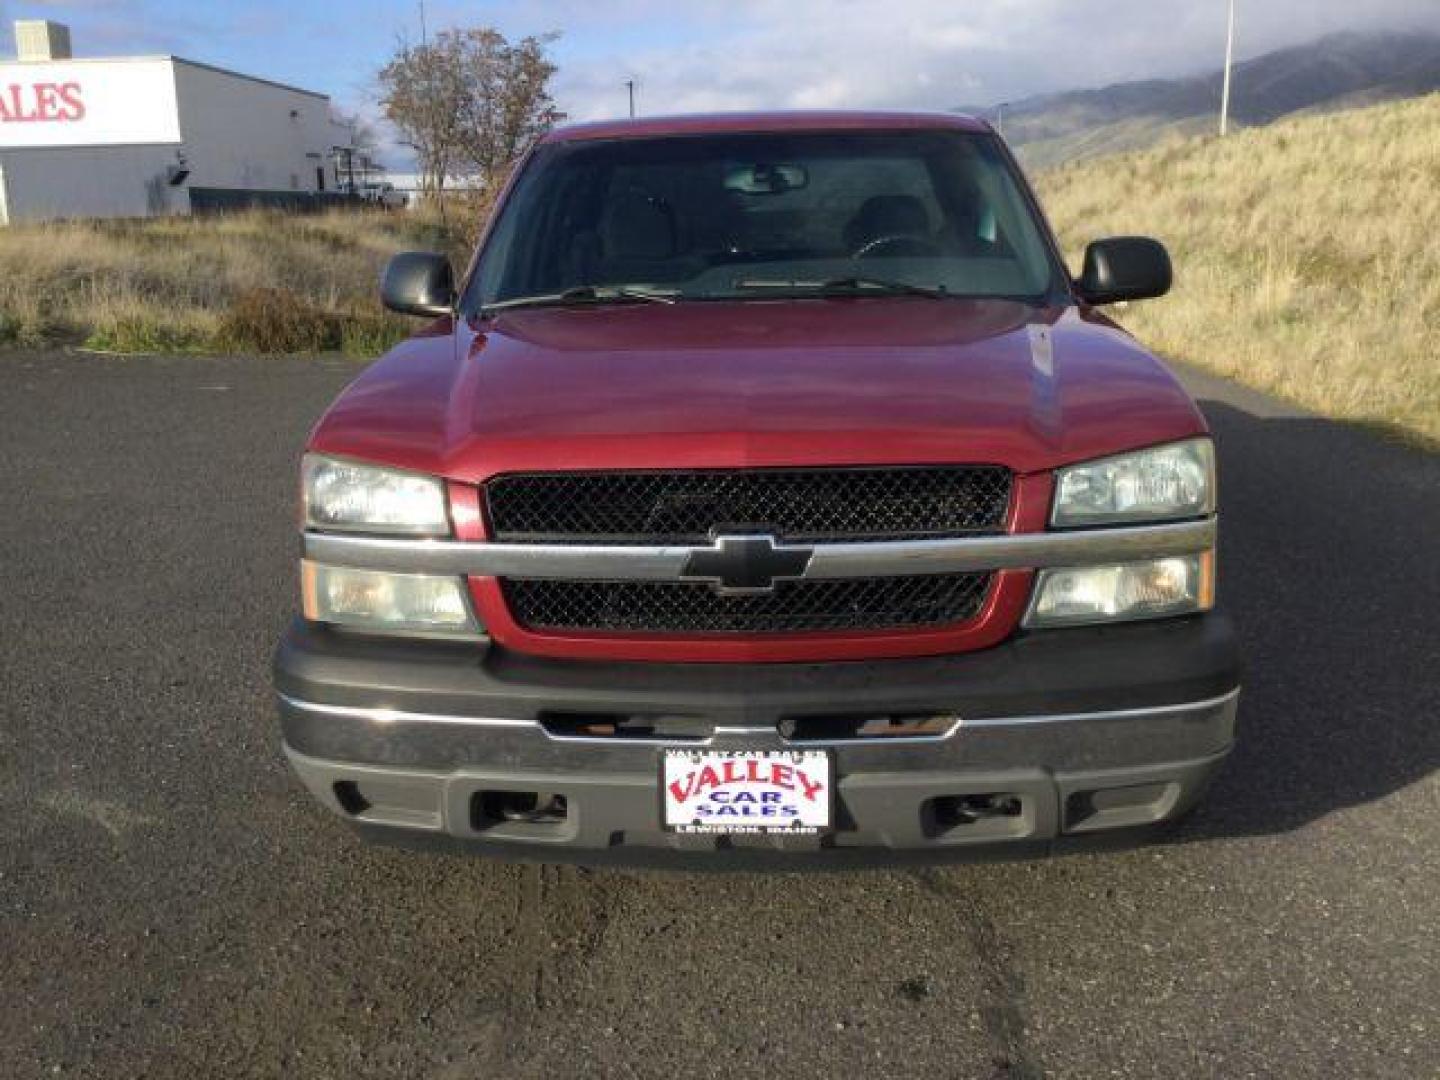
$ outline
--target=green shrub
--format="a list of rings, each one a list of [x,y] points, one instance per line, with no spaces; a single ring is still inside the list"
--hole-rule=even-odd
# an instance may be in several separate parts
[[[343,345],[343,317],[337,312],[323,308],[288,290],[262,287],[245,290],[238,295],[223,314],[216,335],[216,345],[223,349],[264,354],[279,354],[336,351]]]
[[[49,305],[33,305],[15,314],[8,314],[7,318],[13,327],[14,343],[26,348],[41,348],[74,342],[79,336],[75,328],[60,314],[50,309]]]
[[[101,319],[85,341],[86,347],[98,350],[128,353],[151,353],[190,352],[202,350],[208,343],[204,334],[185,324],[168,322],[157,316],[142,314],[135,314],[112,319]]]
[[[341,349],[347,355],[365,358],[378,356],[392,348],[411,334],[416,325],[407,320],[376,311],[353,311],[342,314]]]

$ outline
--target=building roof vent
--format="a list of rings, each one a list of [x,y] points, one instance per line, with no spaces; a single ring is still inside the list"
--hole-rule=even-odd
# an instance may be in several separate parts
[[[72,58],[70,31],[68,26],[48,20],[17,20],[14,25],[18,61],[39,61],[68,60]]]

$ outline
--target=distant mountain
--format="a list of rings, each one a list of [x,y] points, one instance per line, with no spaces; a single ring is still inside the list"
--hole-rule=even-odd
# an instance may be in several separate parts
[[[1353,32],[1329,36],[1309,44],[1276,51],[1234,65],[1230,121],[1239,126],[1264,124],[1295,112],[1336,110],[1440,90],[1440,35]],[[1149,80],[1033,97],[1005,105],[1003,119],[1004,136],[1029,168],[1042,168],[1065,161],[1144,147],[1171,133],[1192,134],[1215,129],[1221,95],[1222,72],[1171,80]],[[994,119],[995,109],[962,109]]]

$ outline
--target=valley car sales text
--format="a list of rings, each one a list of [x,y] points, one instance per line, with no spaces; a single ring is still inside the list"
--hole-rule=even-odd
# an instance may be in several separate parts
[[[676,826],[681,831],[711,831],[720,826],[727,832],[746,832],[748,825],[758,832],[764,826],[798,821],[802,816],[797,800],[813,803],[825,796],[826,783],[812,778],[801,768],[776,761],[727,760],[717,765],[706,764],[671,782],[667,790],[676,803],[694,815],[693,824]]]

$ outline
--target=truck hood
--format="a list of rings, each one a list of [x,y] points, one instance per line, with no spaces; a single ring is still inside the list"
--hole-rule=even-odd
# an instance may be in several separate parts
[[[1010,301],[877,297],[518,309],[486,322],[440,322],[373,365],[336,402],[312,435],[312,448],[474,482],[501,472],[599,468],[724,467],[827,464],[999,463],[1023,473],[1202,433],[1206,424],[1171,373],[1102,315],[1072,307],[1041,308]]]

